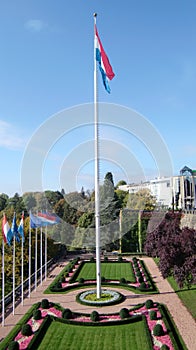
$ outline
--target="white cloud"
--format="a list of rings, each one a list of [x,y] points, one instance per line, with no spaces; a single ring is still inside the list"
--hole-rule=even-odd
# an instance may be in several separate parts
[[[25,23],[25,27],[29,30],[33,32],[38,32],[42,31],[45,26],[46,26],[44,22],[41,20],[35,19],[31,19],[29,20]]]
[[[21,149],[24,144],[24,140],[21,138],[23,137],[18,136],[18,132],[15,128],[15,127],[8,123],[2,120],[0,120],[0,147],[11,149]]]

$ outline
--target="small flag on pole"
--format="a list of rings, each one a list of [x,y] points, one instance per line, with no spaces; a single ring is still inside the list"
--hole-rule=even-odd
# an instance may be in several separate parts
[[[20,238],[18,234],[18,227],[16,223],[16,215],[14,212],[13,222],[12,220],[12,225],[11,229],[13,237],[15,237],[16,241],[19,242],[20,242]]]
[[[105,88],[108,93],[110,93],[111,90],[109,84],[108,79],[111,80],[113,79],[115,75],[112,68],[108,58],[105,52],[100,39],[98,33],[96,25],[95,26],[95,51],[96,49],[95,56],[97,62],[98,62],[100,71],[102,76],[102,80]]]
[[[8,222],[5,214],[4,213],[2,224],[2,233],[5,244],[6,242],[9,245],[11,245],[12,240],[13,236],[11,229]]]
[[[24,215],[23,213],[18,227],[18,233],[19,233],[21,237],[23,242],[24,242],[25,238],[24,240]]]

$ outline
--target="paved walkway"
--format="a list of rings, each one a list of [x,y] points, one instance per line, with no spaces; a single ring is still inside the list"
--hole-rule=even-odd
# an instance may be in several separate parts
[[[143,259],[155,282],[160,292],[160,294],[144,296],[135,294],[132,292],[118,288],[119,292],[122,292],[126,297],[125,301],[119,305],[107,306],[101,308],[101,313],[107,313],[118,312],[123,307],[131,308],[139,303],[144,302],[148,299],[152,299],[161,303],[166,304],[181,335],[188,349],[189,350],[196,350],[196,322],[183,305],[182,303],[167,281],[163,279],[153,259],[145,257]],[[12,328],[28,310],[31,306],[33,304],[46,298],[53,302],[58,302],[64,307],[68,307],[73,311],[90,313],[92,310],[96,310],[100,312],[100,308],[97,308],[90,306],[86,306],[79,304],[75,301],[76,294],[78,294],[79,290],[72,291],[67,294],[50,294],[52,295],[43,294],[44,290],[49,286],[52,280],[51,278],[47,278],[42,285],[38,286],[37,290],[31,293],[31,297],[24,300],[24,305],[18,305],[15,309],[15,315],[11,314],[5,319],[5,326],[0,328],[0,340],[4,338],[9,333]],[[63,268],[61,262],[51,273],[53,276],[58,275]]]

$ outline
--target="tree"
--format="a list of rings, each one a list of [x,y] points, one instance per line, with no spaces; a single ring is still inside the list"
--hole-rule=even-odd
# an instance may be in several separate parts
[[[4,210],[6,208],[8,201],[9,198],[8,195],[7,195],[3,193],[1,194],[0,195],[0,211]]]
[[[163,220],[156,229],[148,233],[145,245],[145,252],[149,255],[155,257],[155,256],[159,257],[159,267],[162,274],[164,278],[168,277],[169,275],[173,275],[178,283],[179,287],[181,287],[186,284],[194,283],[194,277],[196,273],[195,261],[196,251],[196,231],[192,229],[186,228],[181,229],[180,226],[181,213],[172,212],[168,212]]]
[[[130,193],[128,199],[127,204],[127,208],[141,210],[154,210],[156,203],[156,199],[155,197],[151,195],[151,193],[149,189],[143,189],[135,193]]]

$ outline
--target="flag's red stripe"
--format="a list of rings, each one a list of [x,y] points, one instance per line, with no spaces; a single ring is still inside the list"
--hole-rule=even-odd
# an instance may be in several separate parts
[[[100,47],[101,55],[102,59],[106,72],[107,77],[111,80],[113,79],[115,75],[112,69],[111,65],[107,56],[105,52],[100,39],[98,33],[96,26],[95,24],[95,31]]]

